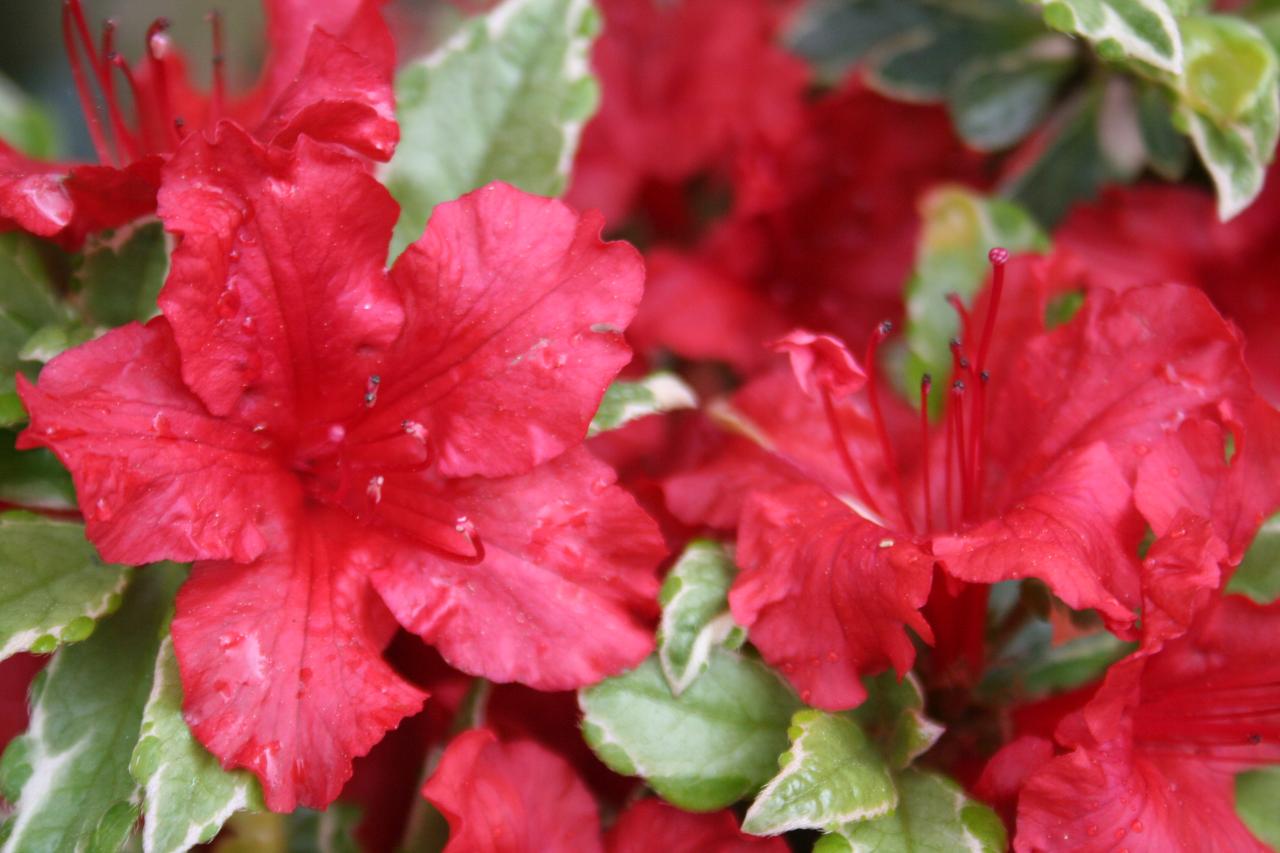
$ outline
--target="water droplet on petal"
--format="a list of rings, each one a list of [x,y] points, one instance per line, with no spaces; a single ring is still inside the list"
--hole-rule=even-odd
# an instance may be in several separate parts
[[[109,521],[113,516],[113,511],[107,502],[104,498],[100,498],[95,502],[94,513],[96,520],[104,522]]]
[[[233,284],[228,284],[218,298],[216,305],[216,310],[219,317],[223,319],[229,319],[235,316],[240,311],[241,299],[238,289]]]

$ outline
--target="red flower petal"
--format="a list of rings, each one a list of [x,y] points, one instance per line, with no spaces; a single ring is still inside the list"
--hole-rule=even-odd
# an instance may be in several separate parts
[[[752,640],[770,664],[780,669],[799,691],[805,703],[834,711],[855,706],[866,697],[860,676],[892,666],[902,675],[911,668],[915,653],[905,627],[931,642],[931,630],[919,612],[929,594],[933,560],[915,544],[865,520],[816,485],[797,485],[769,494],[757,493],[746,503],[740,528],[738,560],[742,570],[729,593],[734,619],[749,629]]]
[[[1280,761],[1280,629],[1280,607],[1259,607],[1241,598],[1226,597],[1201,616],[1189,633],[1165,644],[1158,654],[1139,653],[1112,667],[1102,688],[1082,711],[1063,720],[1056,737],[1074,751],[1051,762],[1028,780],[1019,800],[1017,851],[1070,848],[1106,852],[1120,845],[1152,850],[1263,850],[1234,813],[1234,774],[1249,767]]]
[[[433,504],[422,481],[387,477],[382,506],[401,505],[405,521],[384,567],[372,576],[379,592],[402,624],[438,648],[453,667],[497,681],[517,681],[542,690],[574,689],[637,664],[652,650],[651,622],[658,588],[654,570],[666,550],[656,525],[614,481],[613,471],[578,448],[524,475],[494,480],[478,478],[449,482],[438,497],[465,515],[483,538],[484,560],[477,565],[463,565],[416,546],[411,537],[415,509],[429,517]]]
[[[608,853],[651,853],[656,850],[666,853],[785,853],[790,849],[782,837],[752,837],[741,832],[734,814],[727,810],[704,814],[687,813],[652,797],[635,803],[622,814],[605,838],[605,847]]]
[[[606,26],[593,51],[593,64],[602,81],[603,96],[599,112],[584,132],[568,198],[577,207],[602,209],[611,223],[622,218],[640,187],[647,181],[676,183],[721,166],[736,149],[760,136],[772,139],[787,136],[799,115],[808,74],[805,65],[776,45],[783,5],[772,0],[699,0],[671,5],[658,0],[608,0],[600,4]]]
[[[1028,340],[1012,365],[993,364],[991,408],[987,416],[989,454],[1011,492],[1061,453],[1105,440],[1125,477],[1131,477],[1141,457],[1187,418],[1213,415],[1224,401],[1238,411],[1245,411],[1254,397],[1237,335],[1200,292],[1182,286],[1166,285],[1131,289],[1120,294],[1091,290],[1074,321]]]
[[[1228,423],[1237,447],[1229,463],[1224,448],[1229,434],[1212,421],[1188,420],[1141,461],[1135,486],[1135,502],[1158,535],[1164,533],[1183,510],[1213,521],[1215,531],[1229,546],[1231,563],[1239,562],[1262,522],[1280,506],[1280,413],[1258,398],[1254,400],[1239,423]]]
[[[1095,608],[1116,626],[1132,624],[1139,591],[1136,551],[1143,529],[1131,506],[1129,488],[1105,445],[1098,443],[1058,459],[1053,466],[1022,486],[1024,496],[1006,511],[974,529],[959,534],[935,537],[932,549],[950,575],[971,582],[992,583],[1013,578],[1036,577],[1045,580],[1062,600],[1075,609]]]
[[[130,324],[60,355],[44,367],[38,388],[19,375],[19,392],[32,417],[30,425],[19,438],[19,448],[50,447],[71,471],[87,523],[87,534],[107,561],[136,565],[164,559],[183,561],[210,559],[254,560],[268,547],[264,524],[271,524],[278,505],[298,500],[294,481],[263,449],[263,438],[242,427],[214,418],[180,381],[178,353],[168,323],[159,318],[146,326]]]
[[[58,233],[71,221],[74,211],[70,196],[62,184],[63,170],[57,166],[30,159],[0,140],[0,231],[19,228],[36,235],[48,237]]]
[[[408,323],[390,359],[379,402],[364,426],[376,433],[394,430],[406,419],[424,425],[438,457],[438,470],[446,477],[501,476],[523,473],[580,442],[608,384],[631,356],[620,334],[634,314],[643,287],[643,268],[639,256],[629,244],[601,242],[599,215],[578,216],[559,201],[535,197],[498,182],[435,209],[424,235],[397,260],[391,276],[404,302]]]
[[[843,342],[829,335],[820,335],[799,328],[771,344],[773,349],[787,354],[797,382],[805,393],[816,397],[828,392],[835,397],[844,397],[856,392],[866,385],[867,375],[857,361],[849,352]]]
[[[1154,652],[1165,641],[1184,634],[1197,614],[1204,609],[1212,594],[1218,590],[1221,575],[1220,566],[1227,558],[1227,548],[1207,520],[1184,510],[1153,544],[1143,562],[1142,575],[1143,602],[1142,613],[1143,649]]]
[[[423,789],[423,795],[445,815],[451,831],[445,853],[523,853],[534,850],[549,853],[589,853],[602,850],[598,814],[594,800],[566,761],[536,742],[523,740],[502,742],[489,730],[475,729],[457,736],[446,749],[435,772]]]
[[[319,141],[342,145],[373,160],[389,160],[400,136],[395,117],[392,77],[394,72],[394,46],[380,44],[381,37],[390,42],[390,35],[375,5],[364,3],[341,39],[320,28],[313,31],[302,63],[288,87],[279,93],[261,124],[255,130],[255,137],[279,146],[290,146],[301,133]],[[361,52],[360,48],[371,46],[371,54]]]
[[[367,551],[363,533],[341,514],[312,508],[301,511],[272,536],[276,548],[250,565],[198,562],[178,595],[172,633],[183,679],[185,716],[197,738],[228,767],[248,767],[260,777],[269,809],[288,812],[299,804],[322,808],[335,798],[352,771],[352,759],[365,753],[404,717],[420,710],[426,695],[400,678],[385,662],[366,615],[370,592],[366,575],[375,556]]]
[[[292,151],[263,148],[235,125],[222,124],[214,139],[190,138],[167,165],[158,208],[167,229],[179,239],[159,302],[181,348],[183,379],[214,413],[288,434],[299,423],[331,423],[359,408],[369,376],[378,372],[378,355],[399,333],[404,315],[382,271],[386,248],[398,211],[388,192],[348,158],[303,138]]]

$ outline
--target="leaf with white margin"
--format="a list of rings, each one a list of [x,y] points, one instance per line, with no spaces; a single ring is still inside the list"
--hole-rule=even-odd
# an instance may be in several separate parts
[[[746,637],[733,620],[728,603],[728,591],[735,573],[733,562],[720,544],[709,540],[696,540],[690,543],[664,580],[658,597],[663,609],[657,637],[658,654],[664,675],[674,695],[679,696],[708,665],[712,648],[721,644],[733,647]]]
[[[397,117],[402,134],[394,157],[385,168],[383,182],[403,208],[392,243],[392,258],[422,234],[433,207],[494,181],[504,181],[536,195],[557,196],[565,188],[582,127],[597,108],[599,87],[587,63],[590,45],[599,28],[599,14],[588,0],[507,0],[485,15],[468,22],[436,52],[401,69],[396,80]]]
[[[1080,35],[1092,42],[1100,54],[1109,59],[1137,59],[1171,74],[1180,74],[1183,69],[1183,54],[1177,19],[1166,0],[1047,0],[1042,0],[1045,22],[1055,29]]]
[[[2,762],[6,793],[18,792],[16,810],[3,853],[34,853],[91,850],[96,846],[123,843],[139,793],[128,767],[151,686],[162,626],[172,608],[173,597],[185,573],[174,564],[159,564],[140,569],[119,611],[102,623],[89,640],[62,649],[48,666],[33,691],[29,730],[10,744]]]
[[[862,679],[867,691],[867,700],[849,713],[880,746],[891,767],[901,769],[908,767],[914,760],[932,747],[945,731],[945,727],[926,716],[923,711],[925,700],[923,689],[914,673],[909,673],[900,681],[892,670]]]
[[[791,748],[779,757],[780,772],[766,785],[745,815],[742,830],[757,835],[776,835],[799,829],[831,829],[849,822],[865,820],[885,814],[898,806],[898,796],[890,769],[876,745],[853,718],[844,714],[833,714],[807,708],[794,714],[790,731]]]
[[[171,639],[166,635],[156,657],[152,689],[143,714],[139,738],[132,755],[129,768],[136,782],[144,788],[144,813],[143,846],[146,853],[177,853],[211,840],[235,811],[263,808],[261,790],[256,778],[246,771],[224,771],[216,758],[195,740],[182,714],[183,695],[179,670]]]
[[[650,415],[679,410],[697,408],[697,398],[693,390],[676,375],[670,372],[658,371],[638,381],[618,380],[609,386],[589,427],[588,436],[594,436],[606,431],[617,429],[631,422]]]
[[[1171,84],[1180,102],[1174,118],[1189,135],[1217,190],[1219,219],[1226,221],[1247,208],[1262,189],[1280,131],[1280,60],[1263,34],[1244,20],[1226,16],[1200,16],[1184,19],[1182,26],[1187,63],[1186,73]]]
[[[583,736],[596,755],[616,773],[643,777],[660,796],[685,810],[700,811],[719,809],[755,792],[776,771],[778,755],[787,747],[787,723],[800,704],[785,682],[765,664],[723,649],[713,649],[707,669],[678,697],[672,694],[654,655],[634,670],[580,691],[579,702],[584,715]]]
[[[885,853],[919,853],[923,851],[968,851],[972,853],[1003,853],[1007,848],[1007,835],[1001,819],[990,808],[968,797],[955,782],[939,774],[910,769],[898,774],[896,781],[900,802],[894,811],[873,819],[842,825],[836,834],[826,836],[815,849],[815,853],[842,853],[846,851]]]
[[[90,636],[98,620],[117,609],[133,569],[104,563],[84,535],[82,523],[55,520],[22,511],[0,513],[0,572],[7,580],[0,594],[0,660],[22,651],[50,653],[61,643],[78,642]]]

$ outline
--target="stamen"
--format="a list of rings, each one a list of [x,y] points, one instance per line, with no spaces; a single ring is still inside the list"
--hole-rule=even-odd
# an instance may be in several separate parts
[[[892,476],[903,525],[911,528],[912,523],[906,499],[905,491],[894,452],[879,404],[877,390],[877,368],[876,353],[879,345],[891,332],[894,326],[888,321],[883,321],[875,330],[868,344],[866,359],[867,391],[874,422],[885,463]]]
[[[222,21],[221,13],[215,10],[210,12],[205,16],[211,27],[212,37],[213,90],[211,100],[211,124],[217,122],[220,117],[225,97],[224,52]]]
[[[184,130],[185,126],[185,120],[180,115],[174,119],[174,129],[180,141],[185,138],[185,134]]]
[[[167,129],[170,136],[170,144],[175,147],[180,141],[173,115],[164,59],[168,49],[167,38],[164,33],[170,26],[168,19],[162,17],[156,19],[147,30],[146,35],[147,53],[153,76],[153,86],[155,90],[162,125]]]
[[[951,292],[946,295],[947,301],[955,311],[960,321],[960,332],[963,339],[969,339],[971,332],[971,320],[970,315],[959,295],[955,292]]]
[[[64,0],[62,22],[62,30],[64,45],[68,55],[74,83],[92,143],[100,162],[109,165],[114,163],[92,96],[75,42],[73,27],[83,20],[83,13],[78,0]],[[96,63],[96,59],[90,50],[90,60]]]
[[[953,512],[954,492],[952,473],[954,456],[953,449],[955,433],[955,420],[956,414],[953,400],[947,400],[945,422],[944,461],[945,505],[947,525],[949,529],[954,530],[956,526]]]
[[[137,159],[139,155],[135,139],[126,124],[116,96],[112,67],[115,63],[117,55],[114,49],[114,39],[117,26],[114,20],[109,19],[104,23],[101,48],[101,61],[97,63],[98,78],[107,106],[118,153],[121,149],[130,161]]]
[[[969,469],[972,488],[973,511],[976,515],[982,512],[984,470],[985,404],[986,388],[990,379],[989,371],[983,370],[978,375],[979,382],[976,387],[971,420],[972,429]]]
[[[990,376],[985,368],[1004,285],[1005,266],[1009,258],[1009,252],[1003,248],[997,247],[990,250],[988,257],[992,267],[993,280],[990,301],[978,350],[975,371],[980,380],[977,385],[971,418],[972,430],[968,469],[972,492],[972,512],[981,513],[984,473],[984,455],[985,406],[986,386]]]
[[[113,54],[106,59],[123,73],[136,109],[140,115],[145,103],[141,89],[128,63],[119,54]],[[153,151],[157,148],[148,122],[139,120],[138,125],[141,144],[146,151]]]
[[[969,515],[969,501],[970,487],[965,469],[965,450],[966,446],[963,410],[965,384],[963,380],[958,380],[953,383],[952,390],[952,414],[955,420],[955,447],[956,461],[960,477],[959,489],[960,497],[960,518],[965,521]]]
[[[1008,250],[998,247],[990,250],[988,258],[993,268],[993,280],[990,304],[985,320],[983,334],[979,344],[976,365],[976,370],[980,373],[985,367],[985,362],[993,331],[1003,289],[1005,265],[1009,257]]]
[[[925,516],[922,533],[928,533],[932,524],[932,511],[930,481],[929,436],[929,398],[932,382],[931,376],[927,373],[922,376],[920,396],[921,436],[921,449],[922,459],[921,474]]]
[[[381,380],[379,375],[371,375],[368,379],[364,399],[364,403],[367,408],[371,408],[376,404],[378,389]]]
[[[848,449],[844,434],[829,390],[823,388],[822,399],[830,433],[848,477],[860,499],[876,514],[882,516],[883,514],[868,489]]]

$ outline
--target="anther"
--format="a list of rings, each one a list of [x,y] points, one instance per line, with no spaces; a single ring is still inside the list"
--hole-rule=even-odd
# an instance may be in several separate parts
[[[420,441],[425,443],[427,436],[427,429],[421,424],[411,420],[404,420],[402,423],[402,428],[406,434]]]
[[[368,379],[364,399],[365,407],[372,407],[377,402],[377,394],[380,381],[380,376],[376,375],[371,375]]]

